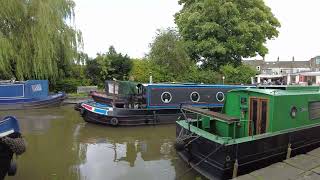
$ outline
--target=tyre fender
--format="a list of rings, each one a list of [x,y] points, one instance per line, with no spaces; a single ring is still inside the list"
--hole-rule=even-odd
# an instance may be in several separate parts
[[[118,126],[119,122],[120,121],[116,118],[114,117],[110,119],[110,122],[112,126]]]

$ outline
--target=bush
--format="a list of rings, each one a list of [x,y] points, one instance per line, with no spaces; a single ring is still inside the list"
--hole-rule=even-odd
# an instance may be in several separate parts
[[[75,93],[77,91],[77,87],[80,86],[86,86],[91,85],[91,83],[89,79],[79,79],[71,78],[67,78],[65,79],[59,80],[53,85],[51,89],[56,92],[58,91],[62,91],[68,93]]]

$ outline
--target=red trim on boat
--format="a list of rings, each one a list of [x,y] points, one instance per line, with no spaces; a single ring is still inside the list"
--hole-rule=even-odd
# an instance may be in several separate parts
[[[92,111],[93,107],[86,104],[82,104],[82,108],[83,107],[88,110]]]

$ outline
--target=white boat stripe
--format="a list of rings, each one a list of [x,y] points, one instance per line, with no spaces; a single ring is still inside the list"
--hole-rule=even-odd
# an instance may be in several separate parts
[[[11,130],[1,133],[0,134],[0,138],[8,135],[14,133],[14,129],[11,129]]]

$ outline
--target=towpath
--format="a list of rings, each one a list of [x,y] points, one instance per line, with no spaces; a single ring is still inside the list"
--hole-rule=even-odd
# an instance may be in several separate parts
[[[298,155],[289,159],[276,163],[264,168],[257,170],[245,175],[233,179],[236,180],[320,180],[320,148],[318,148],[305,154]]]

